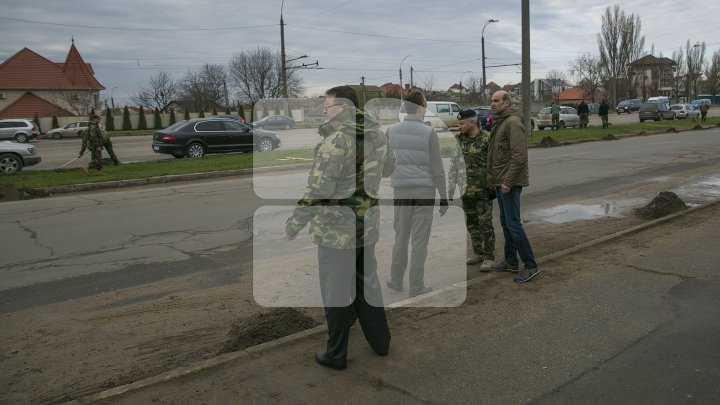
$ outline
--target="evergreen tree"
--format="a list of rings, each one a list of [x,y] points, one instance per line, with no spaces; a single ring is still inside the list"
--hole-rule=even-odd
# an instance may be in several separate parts
[[[90,116],[96,115],[94,108],[91,108],[89,113],[89,117]]]
[[[140,106],[139,109],[139,115],[138,130],[146,130],[147,128],[147,124],[144,110],[142,106]]]
[[[54,113],[52,116],[51,127],[51,129],[54,129],[59,128],[59,125],[57,117]]]
[[[42,132],[42,130],[40,126],[39,117],[37,111],[34,115],[33,121],[37,127],[39,133],[41,134]]]
[[[162,126],[162,121],[159,109],[157,108],[155,108],[154,113],[154,128],[156,129],[160,129],[164,126]]]
[[[245,113],[243,105],[240,104],[238,108],[238,115],[240,115],[243,119],[247,118],[245,116]]]
[[[213,107],[212,111],[212,115],[215,116],[219,115],[218,114],[216,107]]]
[[[123,111],[123,124],[122,129],[125,130],[132,130],[132,126],[128,107],[125,104]]]
[[[199,118],[204,118],[205,116],[204,112],[204,108],[201,108],[199,114]]]
[[[231,111],[230,113],[230,109],[229,106],[226,106],[225,110],[225,114],[228,115],[230,115]]]
[[[176,124],[176,117],[174,111],[174,109],[170,109],[169,126],[174,124],[175,122]]]
[[[106,131],[113,131],[115,130],[114,125],[114,120],[112,114],[112,112],[110,108],[106,108],[105,121],[105,125]]]
[[[275,115],[280,115],[280,107],[278,102],[275,106]]]
[[[186,109],[185,108],[184,115],[184,120],[189,120],[190,118],[190,114],[188,110]]]

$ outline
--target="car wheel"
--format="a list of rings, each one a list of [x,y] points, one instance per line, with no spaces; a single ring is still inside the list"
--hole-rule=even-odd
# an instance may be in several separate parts
[[[61,139],[62,137],[61,133],[57,132],[56,132],[52,134],[52,139]]]
[[[285,124],[284,127],[285,130],[287,130],[291,129],[291,126],[289,124]]]
[[[5,173],[10,173],[21,172],[23,165],[22,160],[16,155],[8,153],[0,154],[0,172]]]
[[[268,138],[262,138],[258,143],[257,150],[261,152],[268,152],[273,150],[273,145],[272,141]]]
[[[18,143],[26,143],[28,140],[28,138],[26,134],[22,133],[17,133],[19,134],[16,134],[15,138]]]
[[[196,142],[189,145],[186,152],[186,156],[190,158],[199,158],[204,156],[205,154],[205,149],[203,145],[199,143]]]
[[[562,129],[565,128],[565,124],[564,121],[559,121],[558,124],[558,128]]]

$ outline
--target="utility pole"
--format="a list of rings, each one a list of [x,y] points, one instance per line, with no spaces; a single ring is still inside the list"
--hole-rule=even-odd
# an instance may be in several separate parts
[[[410,72],[410,88],[412,89],[414,87],[413,76],[413,68],[411,65]]]
[[[485,91],[486,83],[486,75],[485,62],[486,58],[485,56],[484,35],[484,31],[488,24],[499,21],[500,20],[490,19],[488,20],[487,20],[483,27],[481,34],[481,42],[482,56],[482,60],[483,92]]]
[[[281,6],[280,21],[281,43],[281,69],[282,83],[283,97],[288,99],[287,84],[286,56],[285,51],[284,26],[284,22],[282,12],[284,4],[284,0],[282,0]]]
[[[522,14],[521,22],[522,28],[522,32],[521,36],[522,40],[522,87],[521,85],[523,120],[525,122],[527,134],[531,131],[530,108],[531,108],[530,89],[530,79],[531,75],[530,66],[530,12],[529,0],[522,0],[521,6]]]

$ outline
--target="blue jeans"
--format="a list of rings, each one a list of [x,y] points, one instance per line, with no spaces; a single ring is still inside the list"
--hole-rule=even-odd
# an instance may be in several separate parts
[[[507,263],[514,266],[518,264],[518,253],[526,268],[533,269],[537,267],[537,265],[531,246],[524,229],[520,214],[520,199],[522,187],[511,187],[510,193],[502,193],[499,187],[496,188],[496,192],[500,215],[500,220],[503,231],[505,241],[504,250],[504,258]]]

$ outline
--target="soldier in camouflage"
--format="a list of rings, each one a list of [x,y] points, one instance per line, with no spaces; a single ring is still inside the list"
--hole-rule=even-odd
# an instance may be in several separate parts
[[[348,86],[338,86],[327,91],[325,101],[326,122],[318,128],[322,139],[315,149],[314,160],[304,195],[286,223],[284,239],[291,240],[309,223],[312,241],[318,245],[318,259],[321,290],[328,327],[327,350],[315,354],[316,361],[323,366],[339,369],[346,367],[349,332],[356,319],[360,321],[366,339],[378,355],[386,355],[389,349],[390,335],[376,269],[375,245],[379,238],[379,217],[378,202],[381,177],[388,177],[394,168],[394,157],[389,148],[387,137],[380,129],[380,124],[356,108],[358,100],[355,90]]]
[[[467,265],[481,264],[481,271],[489,271],[495,256],[495,234],[492,221],[492,201],[495,197],[495,191],[487,185],[487,157],[490,134],[479,127],[475,111],[470,109],[462,111],[458,116],[460,132],[456,137],[457,143],[452,159],[448,175],[449,191],[449,198],[452,199],[457,188],[459,189],[466,221],[466,226],[472,243],[473,255],[467,261]]]
[[[85,174],[89,175],[89,168],[96,168],[96,175],[105,175],[102,172],[102,157],[103,137],[99,127],[99,117],[96,115],[91,115],[89,122],[88,129],[82,132],[82,143],[80,152],[78,158],[82,156],[87,149],[91,154],[91,161],[89,162],[87,167],[82,168]]]

